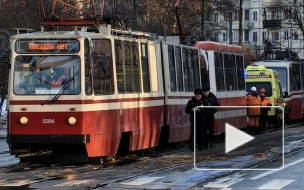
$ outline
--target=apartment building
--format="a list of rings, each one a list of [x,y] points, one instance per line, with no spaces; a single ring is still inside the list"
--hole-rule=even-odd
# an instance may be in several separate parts
[[[257,56],[263,53],[267,43],[271,49],[282,50],[288,49],[297,53],[300,58],[304,59],[304,53],[303,49],[304,45],[303,36],[296,23],[291,20],[288,12],[285,12],[276,7],[271,7],[272,0],[243,0],[243,18],[242,22],[243,34],[242,33],[243,44],[249,44]],[[215,39],[220,42],[229,43],[229,13],[223,14],[219,14],[215,13],[213,16],[214,21],[225,27],[227,29],[222,29],[216,30]],[[232,11],[232,44],[238,44],[239,40],[239,11],[237,10]]]

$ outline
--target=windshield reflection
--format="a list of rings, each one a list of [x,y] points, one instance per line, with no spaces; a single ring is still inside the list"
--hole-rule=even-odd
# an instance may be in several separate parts
[[[15,58],[14,77],[14,94],[18,95],[35,94],[43,95],[54,94],[58,94],[64,85],[73,77],[73,81],[67,90],[65,90],[64,94],[80,94],[80,75],[75,75],[75,73],[80,71],[80,60],[79,56],[19,56]]]

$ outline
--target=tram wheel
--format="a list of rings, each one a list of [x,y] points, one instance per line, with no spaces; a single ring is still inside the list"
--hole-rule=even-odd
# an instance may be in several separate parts
[[[116,155],[112,155],[108,156],[109,159],[114,162],[116,159]]]
[[[106,157],[100,157],[98,160],[99,164],[104,164],[106,160]]]

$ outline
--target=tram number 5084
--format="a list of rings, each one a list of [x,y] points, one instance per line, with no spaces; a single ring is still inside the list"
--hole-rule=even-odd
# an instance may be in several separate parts
[[[44,124],[55,123],[54,119],[42,119],[42,123]]]

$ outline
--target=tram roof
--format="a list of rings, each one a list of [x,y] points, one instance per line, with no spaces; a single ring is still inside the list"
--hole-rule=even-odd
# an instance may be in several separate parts
[[[221,51],[225,51],[237,53],[242,53],[243,51],[242,47],[241,46],[225,44],[211,41],[197,41],[194,46],[204,50],[210,50]]]
[[[154,40],[156,36],[154,33],[150,33],[138,31],[128,31],[113,29],[112,30],[111,25],[100,25],[99,27],[94,30],[85,28],[82,28],[80,31],[75,25],[75,30],[67,31],[44,31],[43,27],[41,31],[35,31],[31,29],[23,28],[14,28],[17,32],[17,34],[13,36],[13,38],[18,39],[23,39],[27,37],[30,38],[44,38],[48,37],[52,38],[56,36],[56,38],[64,37],[71,36],[69,37],[75,36],[76,38],[80,36],[87,37],[97,37],[103,35],[116,36],[135,39],[147,39]],[[21,35],[20,32],[24,32]],[[91,30],[92,31],[87,31],[87,30]]]
[[[75,38],[79,37],[80,36],[87,36],[85,37],[94,36],[99,36],[102,34],[90,32],[84,32],[80,31],[76,34],[75,35],[75,31],[49,31],[43,32],[39,31],[39,32],[28,33],[11,36],[16,39],[26,39],[26,37],[29,38],[41,38],[45,39],[47,37],[54,38],[52,37],[61,38],[67,38],[67,36],[71,36],[69,37],[75,36]]]
[[[265,61],[262,61],[252,62],[257,65],[263,65],[267,67],[287,67],[291,64],[297,63],[300,64],[304,64],[304,61],[299,61],[283,60],[263,60]]]

